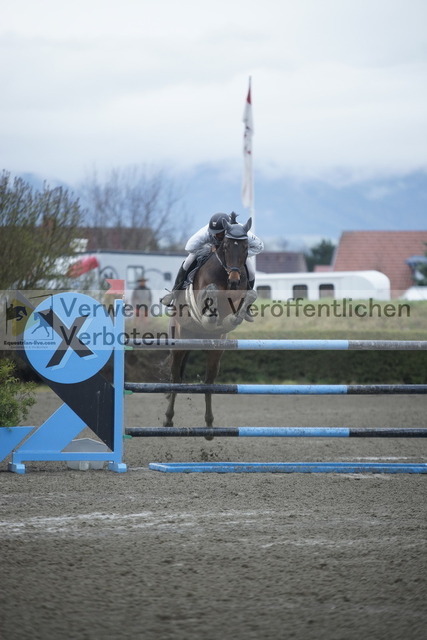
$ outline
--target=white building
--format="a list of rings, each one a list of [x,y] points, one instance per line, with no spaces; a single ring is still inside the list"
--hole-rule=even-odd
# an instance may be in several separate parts
[[[74,284],[78,287],[83,278],[88,288],[104,288],[105,280],[110,279],[119,279],[125,281],[125,290],[130,293],[136,286],[139,279],[144,277],[148,280],[147,285],[151,290],[160,296],[172,288],[177,273],[187,254],[182,254],[163,252],[136,252],[99,250],[91,252],[83,252],[74,258],[75,262],[87,260],[89,258],[96,258],[98,266],[76,279]]]

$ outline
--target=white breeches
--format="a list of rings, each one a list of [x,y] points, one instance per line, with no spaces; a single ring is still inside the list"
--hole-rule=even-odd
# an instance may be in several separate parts
[[[196,258],[196,254],[194,253],[189,253],[189,254],[186,258],[183,263],[183,267],[187,272],[192,263]]]

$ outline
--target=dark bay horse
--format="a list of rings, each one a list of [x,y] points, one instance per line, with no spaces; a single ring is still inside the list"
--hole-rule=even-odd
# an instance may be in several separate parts
[[[177,312],[170,324],[175,338],[188,339],[200,338],[219,339],[225,338],[227,333],[235,328],[244,320],[248,307],[257,297],[255,291],[248,289],[248,280],[246,268],[246,261],[248,254],[248,240],[247,233],[251,226],[251,217],[244,225],[234,222],[233,224],[225,223],[226,229],[224,237],[218,248],[212,250],[207,259],[197,271],[193,281],[193,285],[182,291],[177,292],[175,305]],[[190,351],[171,350],[171,383],[182,383],[185,367]],[[205,384],[213,384],[219,371],[220,362],[223,351],[217,350],[205,351],[206,357]],[[176,393],[171,392],[163,426],[173,427],[173,421]],[[213,418],[211,393],[205,393],[205,423],[207,427],[213,427]]]

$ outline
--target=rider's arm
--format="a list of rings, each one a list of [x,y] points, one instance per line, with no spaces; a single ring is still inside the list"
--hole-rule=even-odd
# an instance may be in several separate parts
[[[208,229],[208,225],[206,225],[198,231],[192,236],[190,238],[187,243],[184,249],[190,253],[196,253],[200,249],[206,244],[211,242],[211,237]]]
[[[248,256],[251,256],[259,254],[264,248],[264,243],[258,237],[251,233],[248,233],[249,248],[248,249]]]

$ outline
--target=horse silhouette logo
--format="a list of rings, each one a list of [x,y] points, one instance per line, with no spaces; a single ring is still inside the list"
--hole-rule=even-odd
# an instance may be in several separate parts
[[[9,306],[6,307],[6,321],[13,320],[20,321],[28,315],[26,307],[22,305],[14,305],[12,301]]]
[[[6,334],[8,334],[15,337],[23,333],[28,317],[32,310],[20,301],[15,299],[10,302],[5,304],[5,315],[2,314],[5,322]]]
[[[31,333],[33,334],[40,329],[44,329],[47,337],[52,337],[52,332],[51,325],[48,321],[48,314],[44,315],[44,314],[38,312],[34,312],[34,319],[39,325],[35,325]]]

